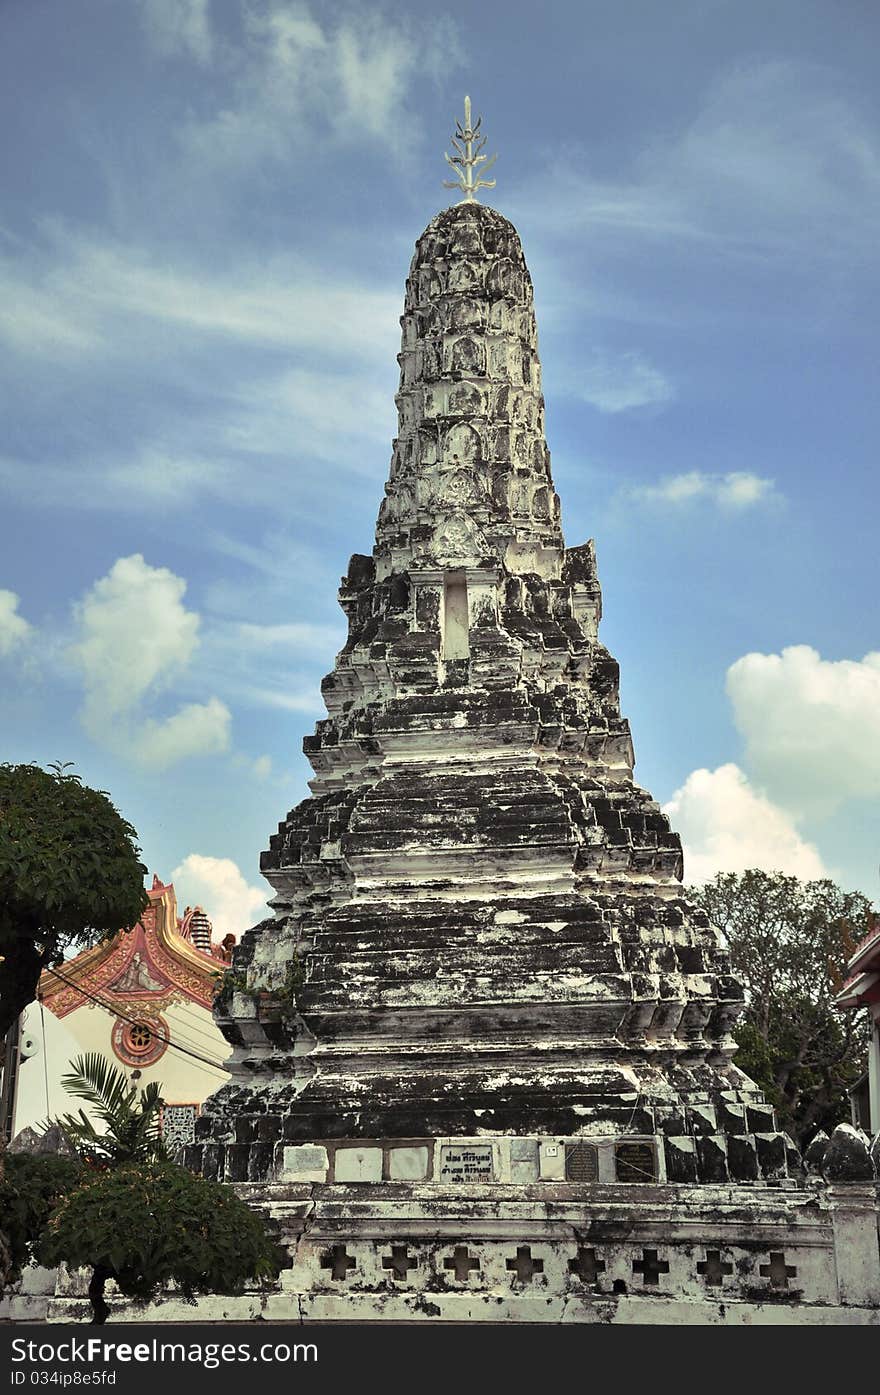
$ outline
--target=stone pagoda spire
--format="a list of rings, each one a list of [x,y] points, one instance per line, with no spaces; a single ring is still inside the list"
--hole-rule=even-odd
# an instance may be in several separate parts
[[[518,234],[508,219],[474,199],[475,139],[468,106],[458,137],[464,201],[436,215],[418,241],[406,285],[400,355],[399,426],[371,555],[354,555],[339,592],[349,636],[322,688],[328,713],[303,745],[314,771],[310,794],[280,825],[260,863],[275,892],[275,917],[245,935],[220,1006],[221,1023],[236,1048],[233,1083],[215,1096],[199,1124],[205,1170],[237,1180],[291,1179],[307,1154],[329,1180],[352,1179],[357,1154],[368,1176],[448,1179],[457,1140],[467,1140],[497,1179],[565,1178],[569,1148],[587,1177],[686,1181],[786,1175],[786,1145],[756,1087],[731,1061],[742,995],[706,917],[683,897],[681,844],[655,801],[634,782],[630,730],[618,707],[618,665],[598,639],[601,603],[592,542],[566,549],[547,448],[532,286]]]

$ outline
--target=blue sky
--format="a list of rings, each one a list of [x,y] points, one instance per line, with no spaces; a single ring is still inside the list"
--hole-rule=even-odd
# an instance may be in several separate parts
[[[499,156],[491,202],[518,226],[535,285],[548,434],[568,544],[595,537],[606,608],[601,636],[622,663],[622,705],[634,728],[638,779],[669,807],[686,843],[688,878],[754,865],[831,877],[874,896],[880,843],[880,643],[877,598],[876,230],[880,201],[876,64],[880,16],[872,0],[694,0],[421,6],[242,0],[5,0],[0,12],[3,211],[0,215],[0,717],[3,759],[72,762],[85,781],[107,790],[138,830],[146,863],[210,910],[219,929],[244,929],[265,899],[257,858],[278,821],[308,790],[300,743],[322,712],[318,686],[344,636],[335,588],[352,551],[369,551],[396,423],[393,401],[404,281],[416,236],[448,200],[442,154],[467,91]]]

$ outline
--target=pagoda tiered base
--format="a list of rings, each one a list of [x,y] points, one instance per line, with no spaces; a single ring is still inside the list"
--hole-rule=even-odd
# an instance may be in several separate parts
[[[271,1291],[202,1299],[194,1308],[170,1297],[160,1305],[136,1311],[123,1304],[113,1317],[124,1320],[445,1323],[859,1324],[880,1326],[880,1257],[877,1244],[877,1184],[834,1186],[759,1183],[709,1187],[634,1183],[440,1184],[387,1182],[242,1185],[238,1193],[273,1219],[291,1262]],[[87,1308],[83,1281],[77,1276],[48,1303],[47,1321],[81,1318]]]

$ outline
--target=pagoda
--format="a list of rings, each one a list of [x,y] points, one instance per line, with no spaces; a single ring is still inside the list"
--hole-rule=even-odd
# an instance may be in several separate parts
[[[601,599],[593,542],[566,547],[547,446],[532,284],[517,231],[504,216],[476,200],[489,164],[468,101],[449,156],[463,199],[436,215],[418,240],[406,285],[400,355],[399,426],[371,553],[352,557],[339,594],[349,636],[322,688],[328,714],[303,745],[314,772],[310,796],[287,815],[261,859],[275,915],[244,935],[215,1013],[234,1050],[230,1082],[206,1104],[188,1160],[207,1175],[232,1181],[283,1225],[292,1259],[281,1286],[302,1312],[324,1318],[441,1316],[444,1320],[613,1320],[637,1294],[680,1300],[842,1302],[816,1255],[823,1244],[834,1268],[835,1227],[809,1209],[798,1154],[755,1084],[735,1065],[732,1033],[743,999],[715,930],[682,890],[682,845],[656,801],[634,782],[632,735],[619,707],[619,666],[599,639]]]

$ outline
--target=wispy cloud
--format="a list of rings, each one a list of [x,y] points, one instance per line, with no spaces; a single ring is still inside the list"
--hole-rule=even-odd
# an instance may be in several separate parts
[[[533,210],[533,218],[544,228],[567,236],[590,231],[593,240],[633,238],[762,258],[788,255],[795,246],[809,260],[871,253],[880,204],[880,153],[875,130],[829,67],[792,60],[768,60],[739,65],[716,80],[690,124],[653,140],[634,160],[630,177],[613,184],[590,176],[580,152],[570,148],[556,158],[546,195]]]
[[[210,19],[210,0],[138,0],[143,25],[148,38],[157,53],[164,57],[182,55],[191,58],[201,65],[207,65],[212,59],[214,48]]]
[[[341,624],[336,626],[318,625],[307,622],[295,622],[265,625],[248,622],[240,622],[232,627],[234,643],[258,650],[286,650],[294,652],[305,650],[315,652],[322,656],[340,646],[344,638],[344,628]]]
[[[8,655],[28,638],[33,628],[25,618],[17,612],[21,600],[15,592],[0,588],[0,656]]]
[[[387,362],[397,350],[400,289],[368,287],[346,278],[338,267],[324,268],[301,258],[277,257],[258,266],[239,260],[234,271],[210,272],[191,266],[182,253],[172,264],[151,254],[142,246],[88,236],[54,222],[43,224],[43,238],[23,256],[8,256],[0,261],[0,334],[11,347],[30,352],[111,352],[135,359],[145,351],[136,321],[172,327],[195,338],[207,336],[257,346],[297,349],[335,359]]]
[[[337,467],[382,480],[386,475],[391,442],[397,426],[392,387],[383,372],[372,372],[367,368],[320,372],[304,367],[240,385],[230,396],[229,414],[223,429],[224,444],[228,450],[264,455],[281,453],[288,459],[293,444],[298,455],[333,464]],[[386,363],[394,361],[390,348]],[[352,449],[358,441],[364,449]]]
[[[272,708],[279,710],[321,715],[325,714],[325,705],[318,686],[309,689],[293,690],[254,685],[241,690],[241,698],[249,700],[254,706]]]
[[[341,145],[366,145],[387,140],[389,130],[405,117],[412,132],[415,115],[407,110],[409,95],[419,79],[439,80],[462,61],[462,50],[455,25],[441,16],[392,16],[370,9],[339,9],[332,18],[316,13],[305,3],[290,4],[280,0],[255,0],[241,5],[242,41],[235,51],[224,54],[227,78],[222,106],[208,116],[190,116],[179,129],[180,150],[187,165],[200,170],[251,169],[256,164],[285,159],[317,138]]]
[[[16,256],[0,256],[0,341],[14,352],[30,358],[64,359],[92,352],[100,347],[101,339],[94,316],[86,306],[72,306],[52,289],[49,267],[37,265],[20,255]]]
[[[607,414],[615,414],[646,406],[658,406],[673,399],[676,393],[672,382],[641,353],[634,351],[615,352],[593,349],[589,354],[584,355],[577,371],[555,371],[554,385],[557,392],[586,402]]]
[[[698,501],[713,504],[723,509],[734,511],[742,510],[777,497],[773,481],[748,472],[731,472],[724,474],[714,474],[697,471],[691,471],[666,477],[656,484],[633,486],[624,492],[628,498],[649,504],[681,507]]]
[[[236,483],[234,469],[216,460],[192,460],[152,446],[134,450],[129,459],[44,461],[29,461],[0,457],[0,491],[24,500],[30,505],[57,507],[62,500],[64,508],[97,511],[141,512],[145,508],[189,504],[206,493],[221,494],[232,493]]]

